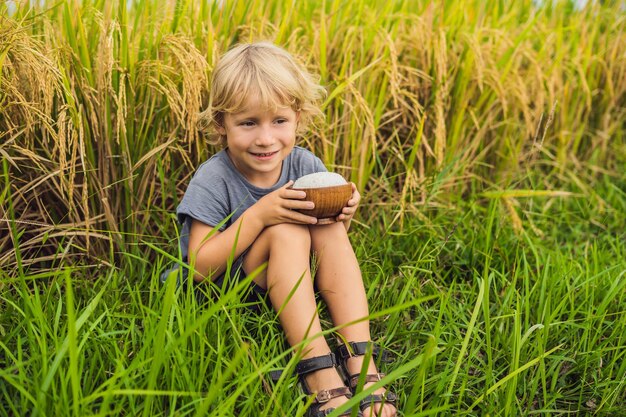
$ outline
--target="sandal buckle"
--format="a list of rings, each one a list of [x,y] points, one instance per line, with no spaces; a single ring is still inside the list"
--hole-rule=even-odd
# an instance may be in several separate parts
[[[328,402],[332,397],[330,392],[328,391],[330,390],[322,390],[317,393],[315,398],[317,403],[321,403],[320,404]]]
[[[363,381],[364,383],[368,383],[377,382],[381,380],[385,377],[385,373],[378,373],[374,374],[370,374],[364,375]],[[354,388],[356,387],[361,376],[360,374],[356,374],[352,376],[351,377],[349,383],[350,387]]]

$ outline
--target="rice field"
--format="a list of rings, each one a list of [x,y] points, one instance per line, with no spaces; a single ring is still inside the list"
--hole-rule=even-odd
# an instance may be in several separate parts
[[[0,2],[0,415],[5,416],[156,416],[305,415],[306,399],[290,376],[273,384],[268,371],[296,365],[271,309],[252,315],[242,298],[245,281],[200,305],[191,291],[160,283],[158,274],[178,259],[175,208],[197,166],[218,149],[208,144],[197,117],[207,103],[210,74],[220,54],[236,43],[265,39],[285,47],[317,74],[328,93],[322,109],[325,115],[298,142],[318,154],[328,167],[359,185],[363,199],[350,233],[368,288],[373,338],[394,354],[385,380],[399,395],[401,416],[454,415],[579,415],[626,416],[626,14],[624,1],[588,2],[583,8],[570,1],[543,2],[375,0],[230,1],[59,0]],[[321,311],[330,337],[333,331],[325,311]]]

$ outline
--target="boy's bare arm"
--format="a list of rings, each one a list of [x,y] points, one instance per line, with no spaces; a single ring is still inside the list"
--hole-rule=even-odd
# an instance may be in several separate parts
[[[235,258],[251,245],[263,229],[262,222],[244,213],[240,218],[223,232],[215,231],[212,236],[207,238],[214,228],[194,219],[191,226],[189,242],[189,263],[195,269],[194,280],[201,281],[212,274],[217,277],[225,270],[227,261],[236,242],[235,253]]]
[[[234,246],[235,248],[234,259],[241,255],[256,239],[265,227],[281,223],[315,224],[318,219],[299,213],[293,209],[310,209],[312,203],[303,200],[306,195],[303,191],[289,190],[291,182],[283,187],[267,195],[245,211],[234,223],[222,232],[215,232],[211,237],[207,238],[213,227],[196,220],[193,221],[190,232],[189,249],[190,264],[196,269],[194,280],[200,281],[212,274],[219,276],[226,268],[226,264]]]

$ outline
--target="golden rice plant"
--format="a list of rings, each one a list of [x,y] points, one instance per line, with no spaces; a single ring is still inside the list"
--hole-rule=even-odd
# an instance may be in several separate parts
[[[624,160],[624,129],[626,93],[625,15],[619,2],[591,2],[580,10],[568,2],[505,2],[469,0],[463,2],[339,0],[285,2],[271,1],[136,1],[66,0],[59,2],[3,2],[0,6],[0,152],[3,160],[2,223],[0,267],[11,269],[29,265],[49,267],[65,257],[78,256],[93,264],[120,262],[141,238],[173,240],[174,223],[170,215],[196,166],[214,151],[196,129],[197,114],[206,106],[210,74],[218,55],[236,43],[269,38],[299,56],[328,89],[324,124],[315,126],[301,141],[319,154],[330,167],[346,175],[364,191],[363,212],[382,205],[402,216],[417,214],[424,204],[436,205],[462,193],[505,188],[536,170],[576,180],[576,168],[616,173]]]

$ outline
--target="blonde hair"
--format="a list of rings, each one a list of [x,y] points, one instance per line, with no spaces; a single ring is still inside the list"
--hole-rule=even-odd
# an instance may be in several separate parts
[[[315,117],[324,117],[318,104],[327,92],[297,60],[285,50],[269,42],[257,42],[257,43],[237,45],[222,56],[213,72],[210,95],[209,107],[200,114],[200,127],[211,135],[212,143],[226,144],[226,137],[219,134],[218,128],[223,126],[224,114],[242,111],[251,97],[255,97],[265,109],[275,109],[287,105],[300,114],[297,133],[301,133]]]

